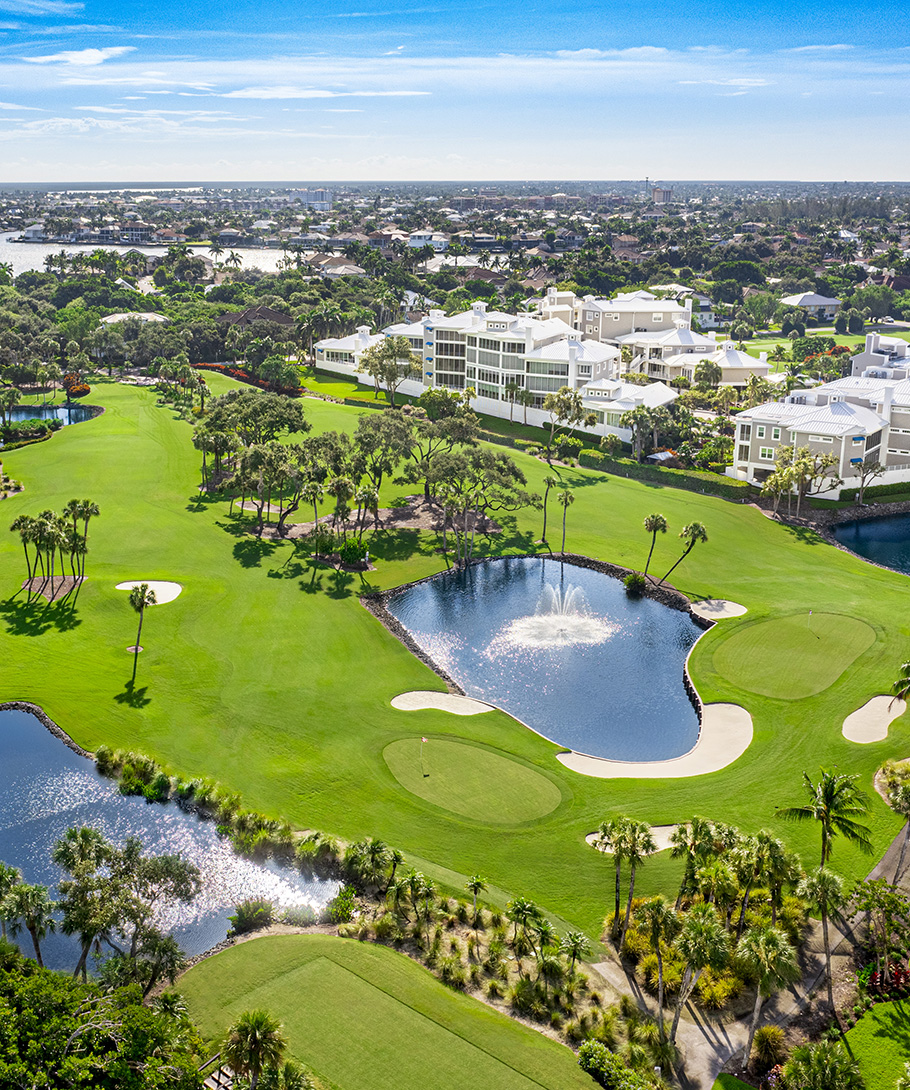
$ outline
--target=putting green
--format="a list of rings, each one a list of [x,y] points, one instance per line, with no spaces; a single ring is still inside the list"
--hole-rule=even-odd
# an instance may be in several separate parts
[[[472,998],[448,988],[407,957],[384,947],[323,935],[311,934],[262,937],[237,945],[199,963],[178,982],[192,1015],[207,1039],[217,1038],[244,1009],[265,1008],[282,1021],[291,1054],[311,1068],[332,1090],[464,1090],[467,1086],[503,1090],[581,1090],[594,1085],[579,1067],[571,1050]]]
[[[718,647],[713,656],[714,666],[723,677],[747,691],[781,699],[801,699],[822,692],[835,682],[854,661],[874,643],[876,636],[873,628],[858,618],[832,613],[813,613],[810,619],[808,612],[755,623],[741,628]]]
[[[398,739],[383,750],[383,757],[392,774],[407,791],[442,808],[479,821],[500,824],[514,824],[540,818],[553,811],[561,801],[561,792],[554,782],[530,767],[478,746],[432,736],[424,745],[421,761],[421,737]]]

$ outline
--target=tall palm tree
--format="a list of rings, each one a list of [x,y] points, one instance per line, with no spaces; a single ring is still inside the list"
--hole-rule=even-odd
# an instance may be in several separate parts
[[[546,534],[547,520],[547,504],[549,492],[551,489],[559,484],[559,479],[551,475],[544,477],[545,493],[543,501],[543,527],[541,537],[543,543],[547,542]]]
[[[910,661],[901,664],[898,679],[893,683],[892,687],[893,697],[892,704],[897,700],[910,701]]]
[[[33,576],[33,569],[28,549],[29,545],[36,545],[35,518],[23,514],[16,517],[10,527],[10,532],[18,532],[23,546],[27,567],[29,587]],[[37,569],[37,556],[34,564]]]
[[[562,489],[558,495],[558,502],[563,507],[562,530],[562,540],[561,553],[565,554],[566,524],[566,520],[568,507],[575,502],[575,494],[567,489]]]
[[[677,825],[670,837],[671,849],[671,858],[685,858],[685,868],[675,905],[675,910],[679,910],[684,894],[696,891],[695,875],[698,869],[714,852],[714,831],[709,820],[695,815],[689,823]]]
[[[621,952],[629,925],[632,909],[635,882],[636,868],[657,851],[657,846],[649,824],[641,821],[631,820],[626,828],[624,838],[624,856],[630,867],[630,873],[627,903],[619,945]]]
[[[287,1050],[287,1043],[281,1023],[268,1012],[260,1008],[242,1013],[229,1029],[221,1051],[226,1064],[237,1074],[249,1079],[250,1090],[255,1090],[263,1071],[267,1068],[280,1065]]]
[[[623,815],[604,821],[599,828],[596,843],[600,850],[613,854],[615,873],[615,898],[614,913],[611,929],[614,934],[618,931],[620,914],[621,870],[622,863],[625,857],[626,835],[631,820]]]
[[[821,867],[829,862],[834,836],[842,835],[868,854],[873,851],[869,828],[855,820],[868,812],[868,797],[855,785],[859,775],[840,774],[831,770],[821,769],[818,783],[814,784],[807,773],[803,772],[803,781],[808,800],[805,805],[778,809],[778,815],[785,820],[800,821],[817,821],[821,829]]]
[[[892,810],[904,818],[905,826],[905,834],[891,887],[896,888],[899,877],[902,870],[908,843],[910,839],[910,783],[902,783],[889,792],[888,803]]]
[[[0,935],[4,941],[7,937],[6,916],[2,907],[6,898],[15,886],[21,883],[21,872],[16,868],[0,861]]]
[[[3,901],[3,913],[9,923],[9,931],[14,936],[20,933],[23,929],[27,930],[32,940],[36,961],[40,967],[44,967],[40,944],[47,934],[56,930],[56,924],[52,914],[56,904],[50,899],[47,887],[40,885],[32,885],[20,882],[14,885]]]
[[[673,943],[682,925],[681,917],[662,895],[646,901],[636,909],[636,919],[648,935],[651,947],[657,957],[658,979],[658,1023],[661,1040],[665,1037],[665,1027],[663,1017],[664,989],[663,958],[663,945]]]
[[[706,528],[699,522],[692,522],[684,527],[678,536],[686,542],[684,550],[681,555],[659,582],[658,586],[662,585],[669,577],[675,569],[689,554],[697,543],[706,543],[708,539]]]
[[[834,1005],[828,921],[830,916],[838,912],[846,902],[846,898],[841,877],[826,868],[820,868],[804,876],[797,889],[797,895],[816,909],[820,913],[822,925],[826,970],[826,980],[829,1004],[833,1013]]]
[[[675,943],[676,948],[686,965],[679,993],[670,1035],[670,1042],[675,1044],[682,1009],[688,1001],[702,974],[706,968],[719,969],[725,966],[729,958],[729,940],[727,932],[718,918],[714,906],[703,902],[694,904],[685,916]]]
[[[477,917],[477,896],[488,888],[485,879],[474,873],[469,879],[465,886],[466,891],[472,894],[473,901],[472,904],[472,918],[476,923]]]
[[[79,505],[79,517],[82,521],[83,525],[82,539],[87,553],[87,539],[89,523],[92,518],[100,516],[100,509],[97,503],[89,499],[83,499]],[[84,558],[80,574],[84,576]]]
[[[134,587],[130,590],[129,605],[139,614],[138,630],[134,650],[134,660],[132,680],[135,681],[139,649],[139,644],[143,622],[145,609],[156,604],[157,600],[155,593],[146,582]]]
[[[573,931],[564,936],[559,944],[559,951],[569,960],[569,968],[574,971],[577,962],[585,958],[590,950],[590,943],[585,933]]]
[[[656,537],[658,533],[666,533],[668,529],[668,524],[666,519],[661,513],[654,513],[645,517],[643,524],[645,531],[651,534],[651,543],[643,575],[647,576],[649,567],[656,542]]]
[[[756,996],[745,1051],[745,1063],[749,1061],[763,1001],[775,991],[797,980],[800,974],[795,951],[783,933],[775,927],[759,926],[750,929],[745,933],[737,947],[736,960],[756,982]]]

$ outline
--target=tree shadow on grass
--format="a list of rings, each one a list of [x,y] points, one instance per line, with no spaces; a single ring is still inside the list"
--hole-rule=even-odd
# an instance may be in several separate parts
[[[135,708],[145,707],[151,702],[151,698],[147,694],[148,686],[136,687],[134,682],[131,678],[125,684],[124,690],[120,693],[114,696],[114,700],[120,704],[129,706]]]
[[[52,603],[35,600],[31,601],[10,599],[0,604],[0,613],[6,620],[8,633],[12,635],[41,636],[53,628],[61,632],[71,631],[82,623],[77,614],[72,602],[63,601]]]
[[[777,523],[788,533],[804,544],[816,546],[824,543],[824,539],[820,536],[816,530],[807,526],[794,525],[786,522]]]
[[[910,1056],[910,1010],[903,1000],[897,999],[889,1010],[879,1008],[875,1014],[876,1020],[880,1025],[872,1035],[896,1042],[900,1045],[902,1053]]]
[[[273,542],[256,538],[247,538],[237,541],[233,549],[233,557],[245,568],[261,567],[263,560],[273,555],[277,546]]]
[[[228,502],[224,495],[217,493],[197,491],[195,494],[190,496],[186,505],[185,510],[192,513],[198,513],[220,503]]]

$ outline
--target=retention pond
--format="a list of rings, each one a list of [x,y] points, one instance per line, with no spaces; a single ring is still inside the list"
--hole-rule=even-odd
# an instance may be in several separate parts
[[[850,550],[871,561],[906,574],[910,574],[910,515],[905,514],[879,518],[853,521],[840,524],[832,528],[836,540]]]

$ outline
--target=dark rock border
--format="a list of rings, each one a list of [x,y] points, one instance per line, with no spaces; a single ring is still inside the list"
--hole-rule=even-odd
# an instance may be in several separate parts
[[[87,759],[94,760],[94,754],[78,745],[70,736],[49,717],[39,705],[26,701],[10,701],[0,703],[0,711],[13,710],[26,712],[34,716],[55,737],[66,745],[70,750]]]
[[[411,634],[388,609],[388,601],[395,594],[438,578],[443,572],[436,573],[386,590],[362,595],[359,602],[421,662],[438,675],[446,684],[449,692],[462,696],[467,695],[462,688],[414,639]],[[566,553],[534,553],[500,557],[485,557],[472,560],[468,566],[474,566],[492,561],[514,559],[549,559],[598,572],[621,581],[635,570],[578,554]],[[705,630],[712,628],[716,622],[693,613],[691,600],[671,585],[659,585],[648,582],[641,592],[641,596],[650,598],[670,608],[687,613],[696,625]],[[703,703],[688,673],[688,655],[683,667],[683,685],[701,724],[703,717]]]

